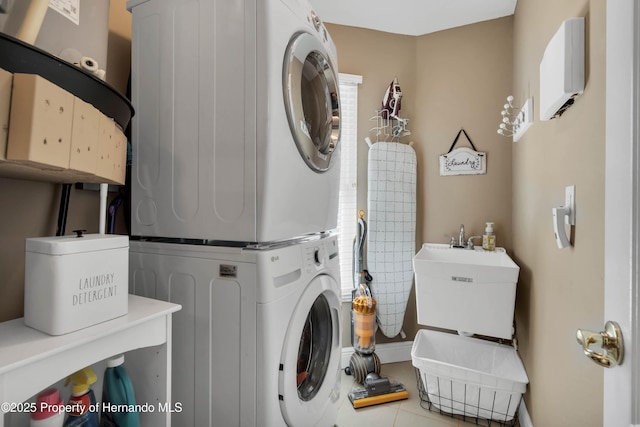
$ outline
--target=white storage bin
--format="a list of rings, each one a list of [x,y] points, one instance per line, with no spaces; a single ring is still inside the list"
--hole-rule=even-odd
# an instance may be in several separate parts
[[[129,241],[128,236],[88,234],[81,236],[63,236],[26,239],[24,318],[25,325],[52,335],[59,335],[71,332],[127,314],[128,310],[128,267]]]
[[[523,365],[515,349],[512,347],[478,339],[429,330],[419,330],[412,346],[412,363],[419,371],[423,389],[421,396],[437,409],[444,412],[467,417],[508,422],[513,420],[528,383],[528,378]]]

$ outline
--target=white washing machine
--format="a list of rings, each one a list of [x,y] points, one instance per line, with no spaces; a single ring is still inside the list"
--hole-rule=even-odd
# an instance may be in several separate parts
[[[314,236],[292,244],[268,247],[242,248],[132,241],[130,247],[130,293],[180,303],[183,309],[173,315],[172,366],[172,401],[182,403],[182,411],[172,414],[172,425],[188,427],[216,426],[277,427],[334,426],[337,416],[340,388],[341,333],[338,252],[335,236]]]
[[[132,234],[138,236],[242,242],[269,242],[335,229],[338,203],[340,111],[338,103],[337,58],[334,44],[325,28],[306,0],[129,0],[127,6],[132,12],[132,100],[137,114],[133,117],[132,214]]]

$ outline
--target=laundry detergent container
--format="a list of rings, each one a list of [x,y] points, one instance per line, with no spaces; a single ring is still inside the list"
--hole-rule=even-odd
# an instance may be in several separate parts
[[[499,421],[513,426],[517,421],[516,413],[528,383],[526,371],[514,347],[495,342],[497,338],[512,340],[516,290],[519,268],[502,248],[490,251],[458,249],[438,244],[425,244],[414,258],[414,270],[416,282],[416,304],[418,324],[455,331],[459,334],[421,329],[416,336],[412,350],[412,362],[418,373],[421,400],[429,404],[429,408],[464,417]]]
[[[25,271],[24,324],[51,335],[62,335],[128,314],[128,268],[129,240],[128,236],[94,234],[83,234],[78,230],[78,236],[69,235],[26,239],[25,250]]]

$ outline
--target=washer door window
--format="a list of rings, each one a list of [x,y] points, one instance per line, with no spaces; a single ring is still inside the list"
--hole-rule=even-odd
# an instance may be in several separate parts
[[[339,396],[340,377],[339,364],[341,354],[339,350],[340,330],[340,302],[335,290],[336,284],[329,276],[319,276],[310,283],[298,303],[290,321],[283,346],[279,384],[280,406],[288,426],[315,425],[324,415],[328,405],[335,403]]]
[[[332,154],[337,147],[340,135],[340,114],[337,76],[322,44],[318,38],[308,33],[297,33],[290,42],[285,55],[283,90],[289,125],[299,152],[310,168],[317,172],[324,172],[330,168]]]
[[[303,329],[298,352],[296,375],[296,381],[299,398],[304,401],[309,401],[315,397],[327,373],[332,345],[332,322],[329,304],[324,296],[320,295],[315,301],[308,315]]]

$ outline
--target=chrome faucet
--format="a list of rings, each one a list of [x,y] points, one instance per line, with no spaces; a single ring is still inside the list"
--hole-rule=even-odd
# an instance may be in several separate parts
[[[459,236],[457,242],[455,238],[452,234],[449,244],[450,248],[464,248],[465,246],[465,231],[464,226],[465,225],[461,224],[459,234]]]
[[[473,240],[482,238],[482,236],[470,236],[467,240],[466,245],[466,249],[473,250],[475,246]]]
[[[455,237],[452,235],[449,244],[449,248],[457,248],[474,249],[474,244],[473,240],[483,237],[481,236],[470,236],[465,242],[465,229],[463,224],[461,224],[459,234],[458,240],[456,241]]]

